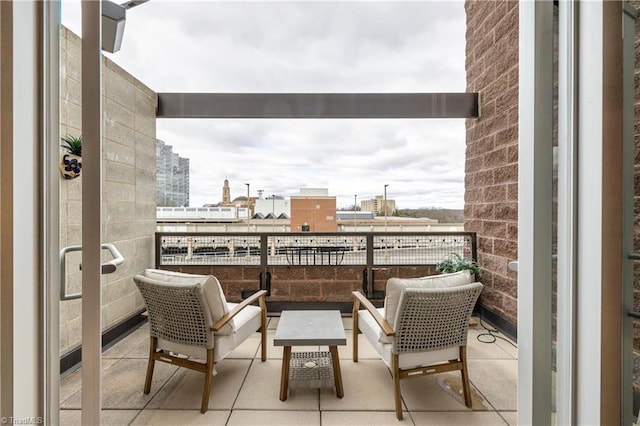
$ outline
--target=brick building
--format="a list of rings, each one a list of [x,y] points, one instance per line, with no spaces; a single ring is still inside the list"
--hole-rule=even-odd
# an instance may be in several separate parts
[[[315,232],[337,232],[336,207],[336,196],[329,196],[327,189],[300,189],[300,196],[291,196],[291,232],[298,232],[304,231]]]

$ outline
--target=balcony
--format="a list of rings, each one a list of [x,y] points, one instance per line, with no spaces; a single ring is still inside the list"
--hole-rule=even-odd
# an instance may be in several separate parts
[[[176,233],[159,232],[155,234],[156,267],[186,272],[214,274],[219,278],[229,301],[238,301],[257,289],[269,290],[268,360],[260,363],[260,339],[257,333],[217,365],[209,408],[205,415],[199,412],[203,375],[163,363],[157,363],[150,395],[142,392],[149,348],[148,324],[143,322],[104,348],[103,355],[103,422],[109,424],[310,424],[395,424],[392,378],[388,369],[363,335],[359,337],[360,361],[352,363],[351,290],[360,290],[375,302],[382,303],[386,280],[391,276],[411,277],[434,274],[436,262],[451,253],[474,257],[476,251],[475,234],[462,232],[416,233]],[[476,316],[469,331],[468,347],[469,367],[472,388],[473,410],[466,409],[461,398],[461,382],[459,373],[449,373],[401,382],[405,420],[415,424],[516,424],[517,348],[514,342],[498,332],[489,333],[486,328],[494,328]],[[281,402],[278,397],[283,349],[272,344],[281,309],[308,308],[341,309],[348,345],[339,347],[345,394],[343,399],[336,398],[333,388],[293,388],[287,401]],[[75,367],[63,374],[60,390],[61,424],[81,424],[81,368]],[[315,348],[293,348],[297,350],[319,350]]]
[[[360,336],[359,363],[352,362],[351,317],[342,317],[347,333],[347,345],[339,347],[345,397],[339,400],[331,388],[315,389],[295,388],[284,403],[278,399],[282,353],[282,348],[273,346],[273,339],[279,317],[269,317],[268,329],[268,360],[260,363],[259,337],[257,333],[216,366],[218,374],[214,378],[208,411],[204,415],[199,412],[202,388],[202,374],[162,363],[157,363],[150,395],[142,392],[147,361],[149,340],[148,326],[144,324],[103,352],[103,407],[102,418],[104,424],[145,424],[164,425],[187,424],[240,425],[273,424],[317,425],[399,424],[395,417],[391,374],[364,336]],[[472,386],[473,410],[467,409],[462,401],[460,376],[457,372],[401,381],[404,417],[402,424],[473,424],[516,425],[517,361],[518,351],[512,341],[499,338],[490,344],[480,342],[493,340],[478,320],[478,325],[470,328],[468,342],[469,373]],[[81,368],[64,376],[60,384],[61,425],[81,425]]]

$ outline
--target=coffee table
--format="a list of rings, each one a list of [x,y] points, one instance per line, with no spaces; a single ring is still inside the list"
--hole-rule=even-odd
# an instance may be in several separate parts
[[[304,310],[302,311],[282,311],[274,339],[274,345],[284,347],[280,392],[280,401],[287,400],[290,375],[293,380],[313,377],[318,378],[333,375],[337,398],[342,398],[344,394],[337,345],[346,345],[346,337],[339,310]],[[315,352],[295,353],[292,362],[291,346],[316,346],[329,346],[329,352]]]

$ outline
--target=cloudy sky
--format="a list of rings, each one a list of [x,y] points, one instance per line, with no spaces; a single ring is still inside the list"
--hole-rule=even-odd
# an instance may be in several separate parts
[[[122,50],[106,55],[156,92],[343,93],[389,92],[465,92],[464,54],[465,15],[462,1],[346,1],[332,2],[292,1],[180,1],[152,0],[128,11]],[[398,208],[438,207],[462,209],[464,190],[464,120],[292,120],[163,119],[157,121],[157,137],[173,147],[175,152],[190,159],[190,198],[192,207],[221,201],[223,180],[229,178],[232,198],[246,194],[245,183],[249,183],[252,197],[261,189],[267,195],[296,196],[303,187],[324,188],[337,197],[338,208],[353,206],[355,194],[359,201],[381,195],[386,183],[388,199],[395,199]],[[63,24],[80,34],[79,1],[63,0]]]

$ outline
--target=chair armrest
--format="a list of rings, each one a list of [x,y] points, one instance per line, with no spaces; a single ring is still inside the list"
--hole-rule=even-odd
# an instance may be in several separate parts
[[[358,291],[353,291],[352,294],[354,298],[354,306],[356,306],[353,311],[357,311],[358,305],[362,305],[372,316],[376,322],[380,327],[383,333],[387,336],[394,336],[395,332],[388,322],[379,312],[371,302],[362,294]]]
[[[262,309],[265,309],[264,299],[266,298],[267,290],[259,290],[251,296],[244,300],[213,324],[211,328],[212,331],[217,332],[224,326],[243,309],[259,300]]]

